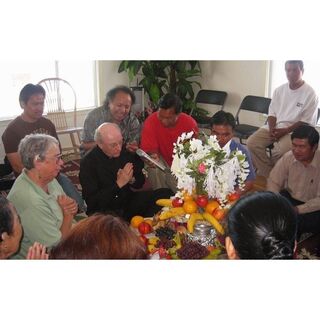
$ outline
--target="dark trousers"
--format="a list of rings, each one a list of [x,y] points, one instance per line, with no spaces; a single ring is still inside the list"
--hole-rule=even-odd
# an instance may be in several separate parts
[[[298,214],[298,226],[297,239],[299,239],[301,234],[304,233],[310,233],[315,234],[320,233],[320,211],[316,211],[312,212],[303,214]],[[288,199],[290,203],[294,206],[296,206],[305,203],[291,197],[290,193],[286,190],[283,190],[279,193],[283,196]]]
[[[155,190],[141,191],[133,192],[128,202],[125,206],[123,214],[123,218],[128,221],[130,221],[132,217],[136,215],[140,215],[144,217],[151,217],[157,213],[162,208],[156,204],[156,200],[163,198],[170,198],[173,194],[171,190],[167,188],[161,188]]]

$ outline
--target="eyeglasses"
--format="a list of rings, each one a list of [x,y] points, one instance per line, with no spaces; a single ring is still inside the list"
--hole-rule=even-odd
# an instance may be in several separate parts
[[[50,157],[48,157],[46,155],[46,159],[50,159],[55,160],[57,164],[58,164],[61,159],[62,161],[62,154],[61,153]]]

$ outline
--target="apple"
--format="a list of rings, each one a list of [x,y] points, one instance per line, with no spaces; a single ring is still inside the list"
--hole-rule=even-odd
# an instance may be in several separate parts
[[[138,231],[143,235],[143,234],[147,234],[151,232],[152,230],[152,228],[149,223],[148,223],[144,221],[140,223],[138,227]]]
[[[181,198],[177,198],[177,197],[173,199],[172,202],[172,206],[175,207],[182,207],[184,202]]]
[[[205,195],[199,195],[198,197],[197,195],[196,201],[197,205],[202,208],[206,207],[206,206],[208,203],[208,197]]]
[[[232,202],[238,200],[240,198],[240,194],[236,192],[233,193],[228,195],[228,201]]]

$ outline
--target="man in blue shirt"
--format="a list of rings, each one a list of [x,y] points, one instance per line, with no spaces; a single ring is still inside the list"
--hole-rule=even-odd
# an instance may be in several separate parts
[[[236,125],[234,116],[230,113],[222,111],[216,112],[211,119],[211,134],[216,136],[218,141],[221,148],[227,149],[231,152],[237,149],[243,153],[246,157],[246,160],[249,164],[249,173],[245,182],[244,190],[240,190],[237,186],[236,188],[236,193],[243,194],[250,190],[253,186],[254,181],[256,177],[250,154],[246,147],[232,139],[233,138],[235,125]]]

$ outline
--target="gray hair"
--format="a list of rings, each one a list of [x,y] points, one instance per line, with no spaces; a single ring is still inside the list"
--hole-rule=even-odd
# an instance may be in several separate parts
[[[35,158],[37,159],[44,160],[47,152],[49,148],[53,145],[60,145],[57,139],[49,135],[43,134],[31,134],[27,135],[20,141],[18,149],[22,162],[25,168],[29,170],[34,168],[34,162]]]

